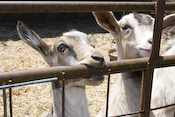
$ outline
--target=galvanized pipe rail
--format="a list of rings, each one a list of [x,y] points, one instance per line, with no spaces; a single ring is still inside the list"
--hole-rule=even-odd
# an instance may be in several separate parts
[[[111,2],[105,1],[106,2],[84,1],[79,2],[71,1],[47,1],[0,1],[0,13],[50,13],[69,12],[83,12],[102,11],[112,11],[116,12],[131,11],[154,11],[156,2],[114,2],[116,1]],[[165,8],[165,10],[174,10],[175,2],[167,2]]]

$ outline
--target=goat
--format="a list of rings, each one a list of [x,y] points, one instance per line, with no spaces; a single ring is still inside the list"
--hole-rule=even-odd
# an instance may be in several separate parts
[[[17,30],[19,37],[30,46],[39,52],[45,60],[51,67],[55,66],[76,65],[83,64],[96,68],[102,68],[104,65],[104,58],[102,54],[96,49],[94,48],[94,44],[92,39],[89,38],[87,34],[74,30],[69,32],[63,33],[63,35],[59,37],[56,37],[56,39],[52,38],[53,42],[54,43],[48,44],[31,29],[25,24],[21,21],[17,21]],[[66,117],[88,117],[90,116],[88,108],[88,104],[85,90],[85,86],[87,85],[91,85],[95,86],[98,85],[103,82],[104,78],[103,76],[94,76],[96,77],[86,78],[82,78],[65,80],[65,113],[64,113]],[[52,81],[51,84],[52,106],[52,108],[50,112],[42,116],[51,116],[58,117],[62,116],[62,82],[60,81]]]
[[[100,26],[112,34],[115,40],[118,54],[118,60],[130,59],[135,58],[145,57],[149,57],[152,44],[152,40],[154,25],[154,20],[151,16],[146,14],[132,13],[124,16],[121,20],[117,21],[113,13],[109,11],[105,11],[103,12],[93,12],[93,14],[99,26]],[[141,72],[131,72],[127,73],[122,73],[117,75],[119,75],[111,91],[111,95],[109,101],[109,113],[108,111],[109,116],[114,116],[120,114],[124,114],[140,110],[139,109],[139,105],[141,84]],[[175,73],[172,72],[175,71],[175,67],[169,67],[165,68],[155,69],[154,74],[153,87],[152,94],[151,107],[163,106],[169,104],[175,103],[175,94],[172,90],[175,89],[175,84],[174,86],[175,81],[174,76],[175,78]],[[170,107],[172,108],[159,110],[154,112],[151,116],[162,117],[166,116],[167,117],[174,117],[175,107]],[[164,18],[163,29],[165,30],[175,25],[175,14],[169,15]],[[174,46],[162,55],[175,55],[175,46]],[[100,117],[105,117],[105,106],[97,116]],[[163,88],[167,87],[167,89]]]

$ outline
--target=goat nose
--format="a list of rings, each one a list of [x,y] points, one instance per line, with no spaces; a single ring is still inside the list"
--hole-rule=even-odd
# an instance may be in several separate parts
[[[148,43],[152,44],[152,39],[150,39],[149,38]]]
[[[104,57],[103,56],[99,57],[100,56],[91,55],[91,57],[95,60],[99,61],[103,63],[104,61]]]

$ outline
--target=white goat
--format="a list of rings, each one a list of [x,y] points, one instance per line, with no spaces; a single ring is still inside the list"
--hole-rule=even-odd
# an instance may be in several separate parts
[[[104,65],[104,60],[103,56],[99,51],[94,48],[93,41],[84,33],[77,31],[72,31],[64,33],[61,37],[57,37],[55,41],[53,38],[53,43],[49,45],[49,44],[45,43],[35,32],[28,27],[22,22],[18,20],[17,27],[17,31],[21,39],[22,39],[29,45],[33,48],[37,50],[43,57],[47,63],[51,66],[75,65],[83,64],[94,67],[95,68],[102,68]],[[99,85],[104,80],[104,76],[95,76],[97,77],[87,78],[82,78],[66,80],[65,83],[65,117],[89,117],[90,115],[88,109],[88,104],[85,89],[85,85]],[[51,92],[53,100],[52,104],[52,108],[50,112],[46,115],[44,116],[48,116],[61,117],[62,115],[62,82],[60,81],[55,81],[51,83]]]
[[[144,57],[149,57],[151,48],[153,32],[154,23],[154,19],[149,15],[144,14],[132,13],[126,15],[119,21],[116,20],[112,12],[108,11],[104,12],[92,12],[98,24],[103,28],[112,34],[115,39],[118,53],[118,60],[137,58]],[[114,86],[111,90],[111,93],[109,101],[109,116],[113,116],[133,112],[139,110],[140,90],[141,80],[141,72],[131,72],[129,73],[121,73],[119,77],[118,77]],[[152,96],[151,107],[156,107],[163,106],[169,104],[175,103],[175,92],[172,90],[175,89],[175,73],[172,73],[175,71],[175,67],[170,67],[168,68],[164,68],[156,69],[154,73],[154,77],[153,86]],[[154,115],[157,117],[174,117],[175,107],[171,107],[171,108],[155,111]],[[164,17],[163,30],[174,26],[175,22],[175,14]],[[164,55],[175,55],[175,45],[168,50]],[[101,117],[105,117],[105,106],[97,116]]]

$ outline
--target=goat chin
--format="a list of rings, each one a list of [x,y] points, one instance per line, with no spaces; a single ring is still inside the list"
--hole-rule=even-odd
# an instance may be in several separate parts
[[[150,51],[152,50],[148,49],[144,49],[140,48],[139,51],[139,56],[144,57],[149,57],[150,55]]]

